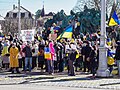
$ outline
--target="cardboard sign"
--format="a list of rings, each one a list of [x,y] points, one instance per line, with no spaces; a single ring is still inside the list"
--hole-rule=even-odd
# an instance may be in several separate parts
[[[23,41],[34,41],[34,34],[35,30],[21,30],[21,36]]]

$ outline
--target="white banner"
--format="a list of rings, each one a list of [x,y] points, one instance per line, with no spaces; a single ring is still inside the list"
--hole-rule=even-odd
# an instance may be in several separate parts
[[[35,30],[34,29],[32,30],[21,30],[21,36],[23,41],[34,41],[34,34]]]

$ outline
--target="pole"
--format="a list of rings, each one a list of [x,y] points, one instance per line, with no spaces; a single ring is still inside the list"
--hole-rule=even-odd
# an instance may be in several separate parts
[[[20,0],[18,0],[18,37],[20,37],[21,29],[21,19],[20,6]]]
[[[99,66],[97,72],[97,76],[100,77],[109,77],[110,74],[108,69],[107,62],[107,54],[106,39],[106,0],[101,0],[101,35],[100,40],[99,55]]]

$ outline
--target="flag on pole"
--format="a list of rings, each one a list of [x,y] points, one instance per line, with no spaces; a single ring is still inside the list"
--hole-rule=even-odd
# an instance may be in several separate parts
[[[72,25],[70,26],[68,26],[62,36],[64,38],[72,38],[72,37],[73,31],[72,33],[73,29]]]
[[[63,34],[64,33],[60,34],[57,38],[57,40],[61,39],[61,38]]]
[[[117,15],[115,11],[114,12],[109,22],[109,26],[113,26],[120,25],[120,22]]]
[[[71,25],[67,27],[63,33],[58,36],[57,40],[61,38],[72,38],[73,31],[72,33],[73,29],[72,25]]]

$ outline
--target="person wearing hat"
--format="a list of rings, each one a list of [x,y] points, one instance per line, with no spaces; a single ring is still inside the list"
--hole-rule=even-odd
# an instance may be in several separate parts
[[[13,43],[11,48],[10,49],[10,65],[12,73],[14,73],[14,68],[16,68],[16,72],[19,73],[20,73],[18,68],[19,66],[18,57],[19,51],[17,47],[16,48],[16,43]]]

